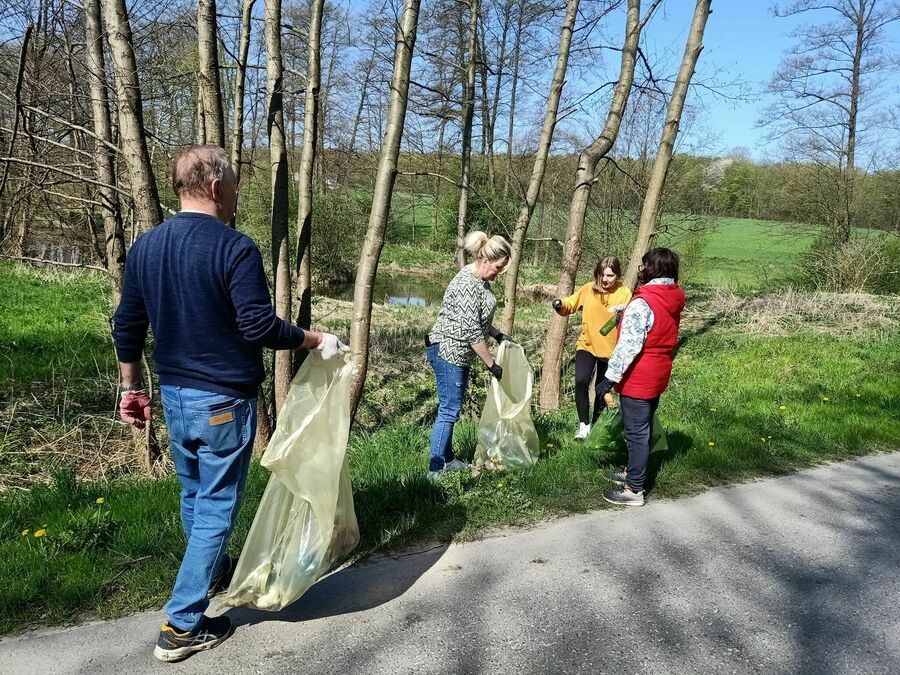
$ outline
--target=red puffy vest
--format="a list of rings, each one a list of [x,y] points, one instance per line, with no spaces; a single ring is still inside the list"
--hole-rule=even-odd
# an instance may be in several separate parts
[[[660,395],[667,387],[671,376],[673,351],[677,343],[681,314],[685,305],[685,294],[678,285],[651,285],[642,285],[635,293],[631,302],[639,298],[647,302],[653,313],[653,325],[648,334],[643,348],[625,373],[620,383],[615,385],[615,390],[625,396],[642,399],[651,399]],[[618,332],[621,333],[621,321]]]

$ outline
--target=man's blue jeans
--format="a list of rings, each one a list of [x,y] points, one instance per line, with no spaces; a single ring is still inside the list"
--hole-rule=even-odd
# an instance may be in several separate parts
[[[207,595],[211,582],[222,562],[238,511],[251,456],[256,427],[257,401],[169,385],[161,387],[161,395],[175,468],[182,487],[180,498],[182,523],[188,543],[170,600],[166,607],[170,625],[181,631],[192,631],[199,623],[209,603]]]
[[[454,426],[460,415],[468,381],[469,368],[450,364],[439,356],[439,345],[433,344],[426,348],[427,359],[435,371],[439,404],[437,418],[431,432],[430,441],[430,450],[429,471],[438,471],[443,469],[446,463],[453,461],[452,440]]]

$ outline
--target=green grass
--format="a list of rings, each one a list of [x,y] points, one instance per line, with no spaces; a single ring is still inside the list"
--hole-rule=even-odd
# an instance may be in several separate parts
[[[108,286],[102,275],[41,271],[0,263],[0,485],[21,487],[0,496],[0,577],[8,581],[0,599],[0,633],[92,617],[111,618],[165,603],[185,544],[178,516],[178,483],[172,476],[150,481],[129,475],[127,429],[114,421],[115,362],[106,325]],[[776,280],[810,242],[789,238],[786,226],[733,219],[722,222],[691,250],[703,249],[702,264],[688,268],[689,307],[698,317],[685,324],[686,343],[677,357],[672,385],[663,400],[659,412],[668,430],[669,450],[651,456],[651,499],[688,495],[715,485],[795,470],[827,461],[900,448],[900,334],[870,327],[848,338],[825,334],[813,322],[786,335],[750,334],[734,319],[705,326],[701,318],[716,313],[706,286],[720,274],[730,285],[750,292]],[[542,460],[532,469],[503,477],[456,475],[439,487],[426,481],[428,433],[436,408],[433,378],[422,357],[421,336],[437,314],[437,307],[378,306],[375,313],[370,369],[357,431],[351,436],[350,461],[362,540],[357,555],[424,542],[473,538],[490,528],[605,507],[599,496],[606,472],[626,461],[622,454],[592,451],[571,440],[575,419],[571,398],[571,352],[564,366],[567,405],[555,413],[534,415],[541,439]],[[385,267],[453,275],[452,252],[390,243],[381,258]],[[471,459],[487,375],[477,371],[454,440],[461,457]],[[524,301],[518,311],[516,335],[538,367],[548,308]],[[254,461],[230,552],[238,554],[269,475]],[[318,325],[344,334],[350,326],[347,305],[316,297],[314,312]],[[522,283],[556,282],[554,269],[525,268]],[[567,340],[570,349],[579,328],[572,322]],[[111,456],[126,458],[110,466]]]

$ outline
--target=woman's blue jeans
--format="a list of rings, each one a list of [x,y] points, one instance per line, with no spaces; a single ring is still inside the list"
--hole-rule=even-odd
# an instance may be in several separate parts
[[[251,456],[256,427],[257,400],[240,398],[177,386],[166,385],[161,387],[161,396],[175,468],[182,487],[180,496],[182,524],[188,543],[170,600],[166,607],[170,625],[180,631],[191,631],[198,625],[209,603],[207,595],[212,580],[222,562],[238,511]]]
[[[439,356],[439,345],[433,344],[426,348],[427,358],[435,373],[439,403],[437,417],[431,432],[430,441],[430,450],[429,471],[438,471],[443,469],[446,463],[453,461],[452,441],[454,426],[460,415],[468,380],[469,368],[450,364]]]

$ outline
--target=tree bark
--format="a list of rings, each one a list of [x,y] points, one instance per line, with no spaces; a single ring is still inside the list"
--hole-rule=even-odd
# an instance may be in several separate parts
[[[109,146],[112,142],[112,129],[106,85],[106,70],[102,39],[103,33],[100,5],[100,0],[85,0],[84,10],[85,16],[86,68],[89,81],[95,142],[96,173],[98,181],[110,187],[100,187],[99,193],[102,204],[105,240],[105,266],[112,281],[114,290],[113,307],[117,307],[124,273],[125,251],[124,229],[122,223],[119,196],[113,187],[116,183],[115,158]]]
[[[556,290],[556,296],[561,297],[571,294],[574,288],[574,281],[580,261],[584,219],[598,163],[611,149],[618,135],[621,122],[631,91],[641,29],[649,15],[641,22],[640,17],[640,0],[628,0],[625,38],[621,53],[620,72],[603,129],[600,134],[579,156],[563,254],[562,268]],[[551,315],[544,346],[539,405],[542,410],[556,409],[559,404],[560,372],[565,343],[567,318],[555,314]]]
[[[687,38],[683,57],[672,93],[668,105],[663,129],[656,156],[651,171],[647,191],[641,208],[638,232],[624,279],[626,285],[633,288],[637,280],[638,270],[643,256],[649,249],[657,233],[656,228],[659,216],[662,194],[674,150],[674,145],[678,132],[686,94],[700,54],[703,48],[702,41],[706,23],[710,12],[711,0],[697,0],[690,30]]]
[[[310,250],[312,226],[313,192],[313,181],[318,135],[320,82],[321,78],[321,32],[324,0],[312,0],[308,38],[308,57],[305,93],[303,143],[300,162],[297,228],[298,238],[296,257],[297,271],[297,295],[299,302],[297,324],[303,328],[309,329],[311,322],[311,269]]]
[[[198,72],[199,94],[203,116],[206,142],[225,147],[225,128],[218,55],[216,0],[198,0],[197,7],[198,51]]]
[[[115,82],[122,155],[128,169],[135,209],[136,225],[140,231],[146,231],[163,221],[158,191],[144,130],[143,105],[130,24],[124,0],[101,0],[107,38],[110,48]]]
[[[464,247],[468,210],[469,184],[471,169],[471,154],[472,134],[475,100],[475,84],[477,33],[477,25],[479,10],[479,0],[469,0],[468,52],[462,110],[463,127],[461,155],[461,164],[460,195],[458,209],[457,232],[457,263],[461,269],[466,263],[466,257]]]
[[[288,240],[289,236],[288,217],[289,211],[288,162],[287,155],[283,105],[283,68],[281,40],[281,28],[282,6],[281,0],[265,0],[264,30],[265,36],[268,113],[267,122],[271,168],[271,212],[272,246],[275,306],[277,316],[286,320],[291,320],[291,272]],[[292,351],[279,349],[275,353],[274,376],[275,415],[277,415],[288,394],[292,372]]]
[[[568,0],[564,20],[561,30],[558,56],[553,76],[540,138],[532,173],[523,203],[519,211],[511,244],[511,256],[506,270],[505,289],[506,300],[502,318],[501,331],[508,334],[513,331],[516,307],[516,297],[518,274],[528,228],[543,182],[548,157],[556,124],[560,99],[565,80],[574,26],[578,14],[579,0]]]
[[[402,15],[396,38],[395,55],[390,91],[386,133],[381,148],[367,230],[361,253],[356,276],[350,340],[356,366],[351,387],[351,418],[355,416],[363,392],[368,363],[373,287],[384,239],[390,208],[407,108],[411,65],[416,38],[420,1],[416,0],[404,0]]]
[[[252,13],[256,0],[243,0],[241,22],[241,30],[239,43],[234,98],[234,112],[232,130],[231,162],[236,178],[236,184],[240,185],[242,170],[242,153],[244,137],[244,104],[247,68],[252,29]]]

